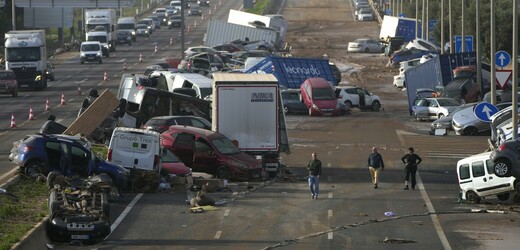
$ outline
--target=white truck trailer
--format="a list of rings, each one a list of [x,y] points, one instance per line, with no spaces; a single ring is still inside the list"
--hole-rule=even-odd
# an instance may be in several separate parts
[[[259,15],[247,12],[230,9],[228,19],[228,23],[238,24],[241,25],[253,27],[264,26],[264,27],[273,29],[277,31],[278,35],[276,43],[274,45],[280,48],[284,45],[286,33],[288,28],[287,22],[283,18],[281,15]]]
[[[219,45],[224,43],[228,43],[235,40],[243,40],[247,38],[251,41],[262,41],[266,43],[270,46],[276,47],[279,39],[279,35],[277,31],[273,29],[269,28],[258,27],[254,27],[231,23],[215,19],[211,19],[208,24],[207,30],[206,34],[204,38],[204,44],[209,47]]]
[[[42,90],[47,86],[47,78],[45,73],[47,65],[47,50],[46,45],[45,30],[18,30],[14,31],[8,31],[5,35],[4,41],[5,51],[5,66],[7,70],[12,70],[15,74],[19,87],[24,88],[34,88]]]
[[[279,160],[281,152],[290,153],[284,113],[282,108],[278,82],[275,76],[271,74],[246,74],[214,73],[213,78],[212,111],[212,130],[221,133],[231,140],[236,142],[240,150],[260,158],[265,171],[273,173],[279,170],[280,164]]]
[[[108,51],[112,52],[116,50],[117,38],[115,32],[117,24],[117,14],[115,9],[92,9],[90,10],[85,10],[85,29],[87,40],[90,34],[90,38],[95,37],[100,40],[91,40],[94,41],[98,41],[103,44],[106,44]],[[106,34],[100,33],[104,31],[106,32]],[[101,30],[100,26],[105,28]],[[97,32],[94,34],[90,32]]]

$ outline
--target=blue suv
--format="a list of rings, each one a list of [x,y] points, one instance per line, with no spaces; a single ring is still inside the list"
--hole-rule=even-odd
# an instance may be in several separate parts
[[[108,174],[119,188],[125,188],[128,180],[129,171],[122,167],[106,162],[98,157],[91,149],[91,144],[86,139],[77,136],[36,134],[30,135],[21,140],[14,142],[9,157],[10,161],[20,166],[24,173],[30,177],[35,178],[42,175],[45,176],[51,171],[56,171],[66,176],[75,176],[86,177],[97,174]]]

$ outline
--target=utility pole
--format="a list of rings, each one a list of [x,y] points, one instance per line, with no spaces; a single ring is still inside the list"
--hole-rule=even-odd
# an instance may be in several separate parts
[[[15,9],[16,8],[15,5],[15,0],[12,0],[12,30],[16,30],[16,24]]]
[[[444,26],[444,0],[441,0],[441,5],[440,20],[441,28],[440,26],[441,34],[441,39],[440,43],[441,47],[441,54],[444,54],[445,52],[444,47],[445,43]]]
[[[482,50],[480,34],[480,0],[476,0],[476,33],[475,31],[476,37],[476,50],[477,48],[476,55],[476,63],[477,77],[477,81],[478,87],[479,85],[481,89],[480,93],[482,98],[485,93],[484,92],[484,87],[482,84],[482,78],[481,80],[482,74],[481,70],[482,66],[481,64],[482,54]]]
[[[415,31],[415,37],[418,38],[419,38],[418,34],[418,30],[419,26],[418,27],[419,17],[418,19],[419,15],[419,8],[418,1],[420,0],[417,0],[415,1],[416,5],[416,15],[415,20],[416,18]]]
[[[187,0],[181,0],[181,36],[181,49],[180,53],[182,58],[185,50],[185,24],[184,13],[184,9],[185,3],[183,3]]]
[[[495,2],[496,1],[492,0],[490,2],[490,37],[491,35],[490,42],[490,50],[491,48],[490,54],[490,58],[493,58],[496,52],[495,33]],[[495,105],[496,103],[496,87],[495,62],[492,60],[490,60],[490,69],[491,79],[490,83],[491,99],[491,104]]]
[[[464,11],[465,5],[465,0],[462,0],[461,18],[461,52],[465,52],[466,51],[465,46],[466,48],[465,39],[465,28],[464,30],[465,22],[465,9]]]
[[[453,43],[452,23],[452,13],[451,4],[451,0],[449,0],[449,4],[448,2],[449,8],[449,42],[450,54],[452,54],[454,52]]]
[[[512,126],[513,132],[512,136],[513,140],[517,140],[518,136],[518,9],[518,0],[513,0],[513,37],[512,58],[511,63],[513,64],[512,75],[513,79],[512,80]]]

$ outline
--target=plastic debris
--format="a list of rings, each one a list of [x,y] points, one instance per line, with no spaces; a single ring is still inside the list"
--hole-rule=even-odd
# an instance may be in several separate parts
[[[394,216],[394,213],[390,211],[386,212],[385,211],[384,215],[390,217]]]

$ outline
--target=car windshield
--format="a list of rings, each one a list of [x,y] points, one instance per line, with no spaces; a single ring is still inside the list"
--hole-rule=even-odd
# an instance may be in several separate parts
[[[312,98],[316,100],[327,100],[336,99],[335,96],[335,95],[331,88],[313,88],[312,93]]]
[[[448,117],[452,117],[453,116],[458,112],[464,109],[474,105],[475,104],[468,105],[464,104],[466,105],[462,105],[457,107],[452,110],[451,111],[448,115]]]
[[[362,14],[371,14],[371,10],[369,9],[361,9],[360,12]]]
[[[85,44],[87,45],[82,45],[81,48],[82,51],[99,51],[100,49],[99,45],[97,44]]]
[[[236,145],[231,142],[228,138],[222,137],[217,138],[212,140],[211,141],[218,151],[223,154],[228,155],[238,154],[241,152],[240,151]]]
[[[456,101],[457,100],[451,99],[437,99],[437,100],[439,104],[439,106],[458,106],[461,104]]]

